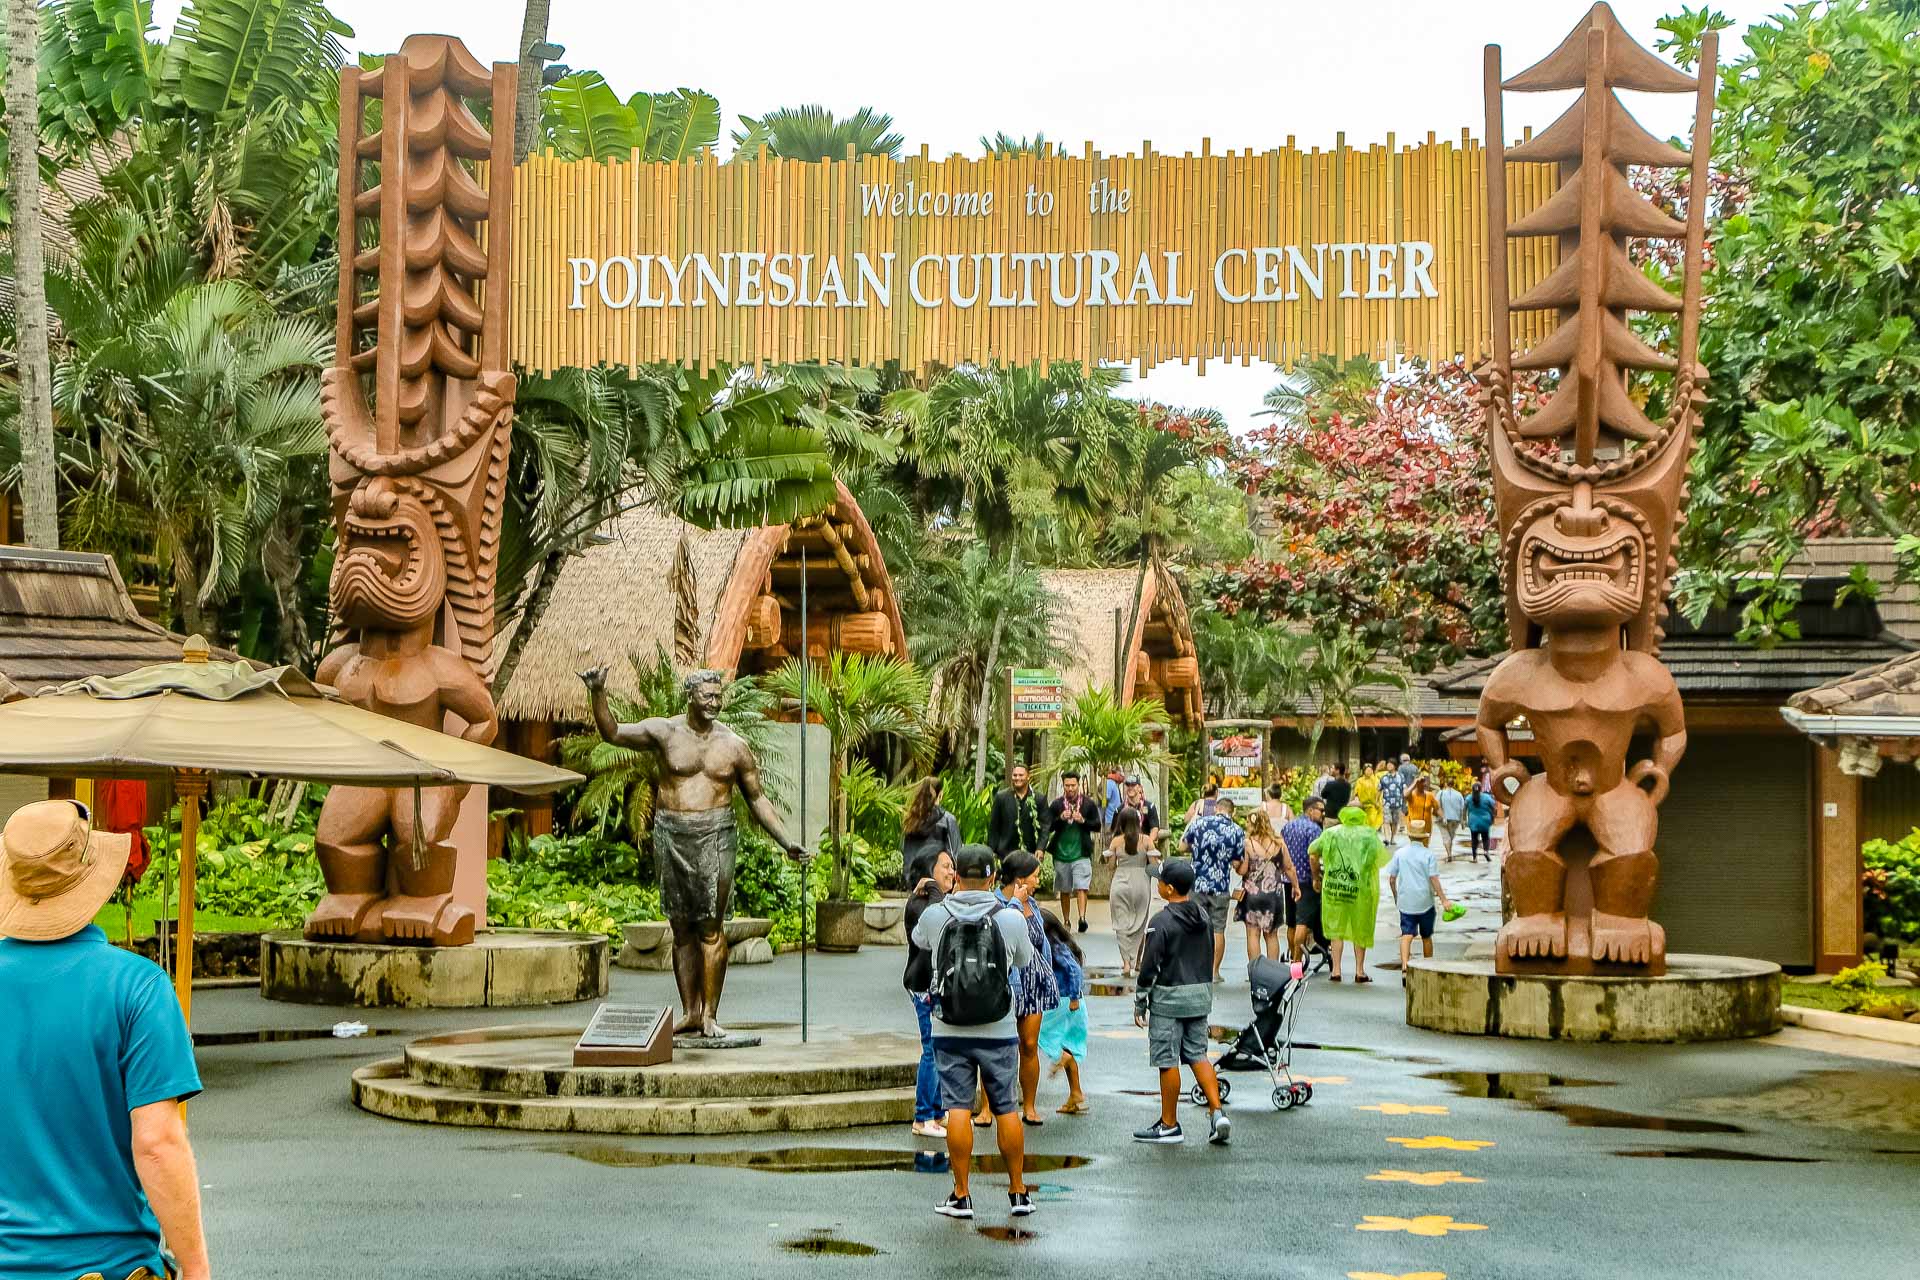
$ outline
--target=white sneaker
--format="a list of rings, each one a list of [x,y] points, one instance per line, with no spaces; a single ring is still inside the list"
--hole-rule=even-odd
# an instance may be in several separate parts
[[[945,1139],[947,1135],[946,1127],[938,1120],[929,1120],[915,1126],[915,1133],[921,1136],[938,1139]]]

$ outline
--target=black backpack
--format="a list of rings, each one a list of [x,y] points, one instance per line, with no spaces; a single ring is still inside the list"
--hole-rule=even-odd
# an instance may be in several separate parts
[[[1011,969],[1007,946],[993,918],[1005,907],[997,905],[981,917],[951,917],[940,934],[937,945],[933,992],[939,1003],[941,1020],[953,1026],[977,1026],[993,1023],[1007,1016],[1012,1008]]]

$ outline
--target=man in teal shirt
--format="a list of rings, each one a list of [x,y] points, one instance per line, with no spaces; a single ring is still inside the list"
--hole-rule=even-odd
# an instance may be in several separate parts
[[[161,1241],[174,1253],[181,1280],[209,1280],[209,1266],[201,1223],[197,1174],[178,1103],[201,1091],[189,1036],[166,973],[145,958],[112,946],[91,920],[117,887],[128,860],[130,837],[93,831],[89,811],[71,800],[26,805],[8,820],[0,837],[0,1077],[0,1136],[0,1275],[13,1280],[68,1280],[97,1273],[106,1280],[141,1280],[168,1275]]]
[[[1086,910],[1091,881],[1093,844],[1101,824],[1100,810],[1092,798],[1081,793],[1078,774],[1068,770],[1061,777],[1062,795],[1049,804],[1046,847],[1053,860],[1056,890],[1059,894],[1062,922],[1069,928],[1075,927],[1071,904],[1077,900],[1079,910],[1078,932],[1087,932]]]

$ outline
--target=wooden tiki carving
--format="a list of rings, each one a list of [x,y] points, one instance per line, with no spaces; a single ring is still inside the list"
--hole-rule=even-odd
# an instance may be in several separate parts
[[[1501,562],[1512,653],[1489,676],[1478,714],[1478,737],[1510,809],[1506,885],[1515,911],[1495,943],[1498,972],[1664,973],[1665,932],[1648,917],[1655,889],[1657,812],[1686,743],[1681,701],[1672,677],[1658,658],[1676,527],[1684,516],[1686,470],[1705,377],[1696,361],[1715,42],[1708,35],[1697,76],[1687,76],[1635,44],[1603,2],[1546,59],[1502,83],[1498,46],[1485,50],[1492,359],[1481,372],[1498,512],[1504,535]],[[1615,96],[1618,89],[1695,94],[1696,109],[1691,155],[1648,135]],[[1582,89],[1582,96],[1544,132],[1508,152],[1502,146],[1502,92]],[[1522,297],[1508,298],[1505,245],[1522,236],[1557,236],[1560,266]],[[1506,161],[1557,163],[1562,180],[1554,196],[1509,225],[1504,167]],[[1627,169],[1640,165],[1691,169],[1688,219],[1677,222],[1631,189]],[[1644,275],[1626,255],[1629,238],[1684,239],[1684,289],[1677,297]],[[1558,390],[1530,416],[1516,414],[1511,395],[1513,369],[1559,371]],[[1670,355],[1645,342],[1626,322],[1630,312],[1679,313],[1677,349]],[[1512,310],[1555,310],[1559,327],[1524,354],[1511,350]],[[1533,734],[1543,769],[1534,775],[1513,757],[1508,730],[1523,719]],[[1664,410],[1652,417],[1634,376],[1665,373]],[[1651,757],[1629,762],[1630,743],[1638,730],[1652,733]]]
[[[483,673],[493,656],[495,578],[515,387],[506,350],[515,65],[482,66],[451,36],[414,36],[376,70],[344,69],[340,97],[340,276],[336,357],[322,384],[338,545],[330,594],[340,641],[322,662],[318,677],[361,706],[429,727],[456,729],[474,741],[491,742],[498,723]],[[308,938],[455,945],[472,941],[475,915],[452,897],[456,853],[450,837],[466,788],[398,789],[335,787],[324,804],[316,841],[328,893],[305,924]],[[489,103],[491,134],[469,104]]]

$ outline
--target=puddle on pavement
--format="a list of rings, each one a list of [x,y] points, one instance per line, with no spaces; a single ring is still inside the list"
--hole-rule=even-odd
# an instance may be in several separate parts
[[[1640,1148],[1615,1151],[1613,1155],[1631,1158],[1662,1158],[1791,1163],[1823,1163],[1822,1158],[1775,1155],[1711,1147],[1690,1147],[1686,1148]]]
[[[788,1251],[819,1256],[850,1257],[870,1257],[879,1255],[885,1252],[875,1247],[859,1242],[840,1239],[828,1233],[815,1233],[810,1235],[782,1242],[781,1247]]]
[[[1423,1074],[1422,1078],[1448,1082],[1459,1096],[1518,1101],[1532,1108],[1557,1114],[1576,1127],[1615,1128],[1701,1134],[1734,1134],[1747,1132],[1746,1128],[1726,1122],[1639,1114],[1559,1100],[1547,1095],[1552,1089],[1605,1087],[1614,1085],[1612,1081],[1527,1072],[1438,1071]]]
[[[951,1170],[945,1150],[906,1150],[821,1147],[799,1147],[759,1150],[676,1151],[636,1149],[609,1143],[579,1142],[544,1146],[540,1149],[610,1167],[625,1168],[651,1168],[692,1165],[739,1168],[778,1173],[828,1173],[876,1171],[945,1174]],[[1022,1166],[1028,1174],[1056,1172],[1086,1166],[1092,1160],[1087,1156],[1027,1153]],[[976,1154],[971,1165],[975,1173],[1005,1174],[1005,1161],[996,1151]]]
[[[977,1228],[978,1234],[990,1239],[1003,1243],[1022,1245],[1033,1243],[1039,1239],[1039,1233],[1033,1230],[1012,1226],[990,1226]]]
[[[196,1032],[191,1035],[195,1047],[215,1047],[248,1044],[260,1044],[310,1040],[337,1039],[348,1041],[387,1036],[397,1033],[391,1029],[369,1029],[352,1036],[336,1036],[331,1027],[320,1028],[267,1029],[226,1032]]]

